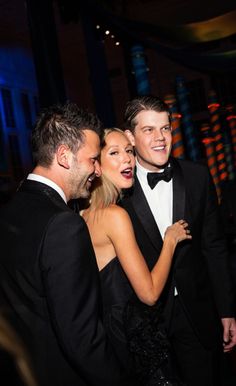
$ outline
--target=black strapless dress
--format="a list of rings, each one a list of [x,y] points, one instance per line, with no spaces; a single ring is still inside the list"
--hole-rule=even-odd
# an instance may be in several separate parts
[[[117,257],[115,257],[100,271],[101,289],[102,287],[104,314],[104,325],[110,340],[119,359],[123,365],[128,371],[136,373],[141,385],[146,386],[183,386],[174,373],[171,361],[171,348],[167,337],[165,331],[162,315],[162,311],[160,301],[154,306],[148,306],[140,302],[135,295],[133,290],[121,266]]]
[[[132,359],[128,347],[126,335],[124,327],[123,316],[124,310],[128,300],[132,295],[133,291],[125,274],[123,271],[121,266],[117,257],[114,257],[100,272],[100,277],[103,300],[103,312],[105,329],[113,346],[116,353],[124,367],[132,369],[133,368]]]

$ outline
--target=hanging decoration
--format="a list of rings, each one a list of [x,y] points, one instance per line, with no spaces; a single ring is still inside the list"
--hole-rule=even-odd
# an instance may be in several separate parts
[[[228,113],[226,118],[230,132],[232,146],[234,163],[234,168],[236,172],[236,114],[234,111],[234,106],[230,105],[231,106],[227,106],[226,109]]]
[[[148,78],[148,70],[143,46],[139,45],[133,45],[131,49],[131,55],[133,67],[134,74],[136,82],[137,94],[140,95],[146,95],[150,94],[150,86]]]
[[[181,128],[181,115],[178,111],[177,102],[176,97],[173,95],[167,95],[165,98],[165,102],[169,107],[171,114],[172,137],[172,155],[177,158],[183,159],[185,158],[185,154],[183,138]]]
[[[221,125],[220,121],[219,108],[220,106],[217,100],[216,92],[213,89],[209,94],[209,103],[208,107],[210,115],[210,119],[212,132],[214,137],[216,150],[216,155],[219,174],[220,180],[223,181],[227,179],[228,178],[228,174],[225,156],[223,143],[223,139],[221,131]]]
[[[231,148],[231,144],[230,142],[226,142],[224,145],[224,149],[226,162],[228,174],[228,179],[230,180],[234,180],[235,176],[234,169],[234,165]]]
[[[205,148],[206,157],[209,170],[211,174],[216,190],[218,198],[219,202],[220,201],[221,195],[221,189],[219,176],[217,164],[216,154],[215,143],[214,139],[211,135],[211,131],[210,126],[208,123],[204,123],[201,127],[202,138],[203,136],[202,142]]]
[[[188,92],[185,85],[184,79],[181,75],[176,77],[176,82],[177,96],[182,117],[182,122],[184,130],[184,134],[186,145],[186,150],[191,160],[196,161],[200,159],[200,152],[193,126],[192,119],[188,97]]]

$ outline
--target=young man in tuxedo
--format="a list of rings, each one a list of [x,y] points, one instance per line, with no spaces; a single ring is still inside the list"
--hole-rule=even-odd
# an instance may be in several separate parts
[[[130,140],[135,147],[137,162],[135,183],[131,195],[123,200],[122,205],[128,212],[132,220],[137,240],[150,268],[152,268],[161,249],[163,236],[167,226],[182,218],[188,222],[193,239],[182,243],[177,248],[169,281],[162,295],[166,327],[184,380],[188,386],[217,386],[219,381],[218,372],[218,363],[223,346],[225,352],[230,351],[236,342],[236,324],[234,319],[235,307],[231,282],[229,275],[227,261],[227,253],[219,220],[217,199],[214,187],[208,171],[205,166],[187,161],[174,159],[170,156],[172,141],[170,113],[166,104],[158,98],[149,96],[142,96],[128,102],[125,113],[125,131]]]
[[[84,220],[67,207],[68,200],[89,196],[89,191],[93,179],[100,175],[100,167],[97,159],[100,152],[100,143],[101,125],[96,116],[79,109],[75,104],[66,104],[52,107],[42,112],[32,133],[32,149],[36,165],[33,171],[22,184],[11,201],[1,209],[0,218],[1,249],[0,266],[0,285],[1,299],[9,308],[15,326],[27,345],[38,381],[40,386],[93,386],[130,385],[118,363],[108,342],[100,319],[101,303],[98,270],[89,234]]]

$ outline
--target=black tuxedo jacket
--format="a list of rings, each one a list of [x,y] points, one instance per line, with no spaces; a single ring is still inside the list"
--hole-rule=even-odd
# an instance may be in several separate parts
[[[192,240],[187,240],[177,245],[169,281],[164,292],[163,299],[167,294],[167,303],[174,295],[174,286],[177,287],[179,297],[199,338],[205,347],[213,347],[219,340],[220,317],[233,317],[235,312],[232,286],[228,268],[227,251],[219,219],[218,206],[215,190],[208,169],[203,165],[185,161],[172,159],[173,169],[173,222],[184,218],[189,224],[189,229],[191,230]],[[123,199],[122,206],[129,212],[134,228],[137,241],[150,269],[153,267],[160,253],[163,242],[158,228],[137,177],[130,197]]]
[[[41,183],[27,180],[22,185],[11,202],[1,209],[0,218],[1,251],[0,264],[0,290],[5,303],[10,307],[15,326],[28,347],[40,386],[73,386],[86,385],[107,386],[128,384],[106,338],[100,318],[101,306],[98,270],[91,242],[86,224],[81,217],[70,210],[56,191]]]
[[[231,243],[234,251],[234,246],[236,239],[236,198],[235,200],[236,194],[236,181],[234,180],[232,181],[228,181],[225,185],[222,190],[221,210],[221,214],[225,232],[228,238],[229,243],[231,246]]]

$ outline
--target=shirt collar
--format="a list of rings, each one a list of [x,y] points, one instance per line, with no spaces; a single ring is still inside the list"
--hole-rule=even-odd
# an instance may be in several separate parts
[[[147,173],[152,172],[154,172],[145,168],[138,162],[137,158],[136,157],[136,162],[137,174],[141,176],[145,176],[146,178],[147,174]],[[160,169],[160,170],[157,171],[159,172],[163,172],[164,169]]]

